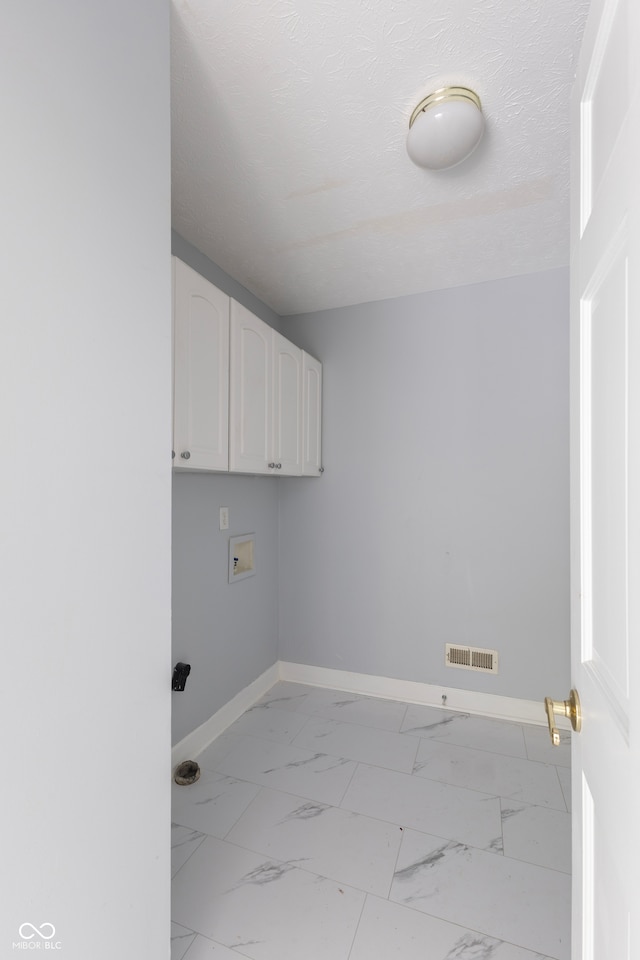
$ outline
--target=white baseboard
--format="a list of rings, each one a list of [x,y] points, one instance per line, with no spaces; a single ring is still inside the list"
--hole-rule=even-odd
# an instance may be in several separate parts
[[[446,696],[446,709],[505,720],[546,726],[547,721],[543,702],[520,699],[424,683],[350,672],[282,661],[278,661],[239,693],[201,725],[176,744],[172,750],[172,770],[182,761],[196,757],[218,736],[266,693],[279,680],[339,690],[344,692],[443,708],[442,696]],[[559,727],[570,729],[569,721],[559,717],[557,721]]]
[[[279,680],[294,682],[376,697],[443,708],[442,696],[446,696],[446,709],[506,720],[541,725],[546,725],[547,721],[543,702],[520,699],[406,680],[402,680],[287,662],[279,661]],[[557,724],[568,729],[570,723],[564,721]]]
[[[242,690],[207,720],[177,743],[172,749],[172,770],[180,763],[188,759],[192,759],[200,753],[217,737],[268,691],[279,679],[278,663],[275,663],[255,680]]]

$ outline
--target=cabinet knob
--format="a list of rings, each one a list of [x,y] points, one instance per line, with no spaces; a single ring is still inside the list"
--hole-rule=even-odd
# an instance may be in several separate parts
[[[191,454],[190,453],[189,451],[183,451],[181,454],[181,458],[185,459],[186,460],[190,459]]]
[[[319,473],[324,473],[324,467],[322,466],[320,467],[319,468]]]
[[[173,449],[171,452],[171,455],[172,461],[175,457],[175,452]]]
[[[268,464],[268,468],[273,469],[277,466],[276,465],[275,462],[269,462]]]
[[[276,466],[276,469],[281,469],[282,465],[281,463],[278,463],[274,466]]]

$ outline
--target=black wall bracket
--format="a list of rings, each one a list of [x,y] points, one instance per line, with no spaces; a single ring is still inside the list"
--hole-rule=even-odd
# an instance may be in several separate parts
[[[187,678],[191,670],[191,665],[182,662],[178,662],[174,669],[172,680],[172,691],[184,691]]]

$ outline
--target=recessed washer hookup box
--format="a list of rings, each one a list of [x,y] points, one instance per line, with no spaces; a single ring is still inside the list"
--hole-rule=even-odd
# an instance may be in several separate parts
[[[251,576],[255,575],[255,534],[250,533],[243,535],[229,538],[229,583],[233,583]]]

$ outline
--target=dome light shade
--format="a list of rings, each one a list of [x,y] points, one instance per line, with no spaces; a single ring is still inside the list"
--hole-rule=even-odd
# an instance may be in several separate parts
[[[479,97],[470,89],[463,87],[448,87],[435,91],[419,103],[411,116],[407,141],[407,150],[410,158],[416,165],[429,169],[444,169],[458,164],[468,157],[476,148],[482,137],[484,129],[484,121]]]

